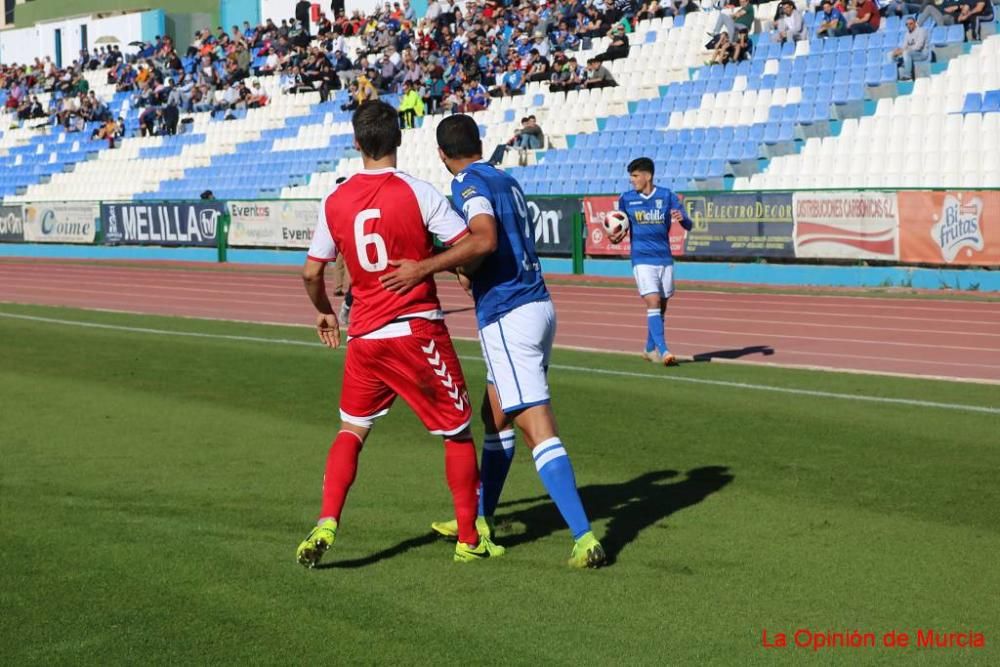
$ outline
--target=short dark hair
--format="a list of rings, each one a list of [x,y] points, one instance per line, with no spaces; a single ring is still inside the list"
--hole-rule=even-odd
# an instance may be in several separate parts
[[[399,116],[395,108],[380,100],[370,100],[361,104],[353,114],[352,121],[355,139],[365,155],[372,159],[377,160],[395,153],[401,142],[402,137],[399,122]]]
[[[627,170],[630,174],[637,171],[647,172],[652,175],[655,174],[655,168],[653,160],[647,157],[641,157],[633,160],[627,165]]]
[[[482,143],[478,126],[472,117],[464,114],[454,114],[441,121],[437,128],[436,133],[437,142],[439,147],[447,157],[452,159],[478,157],[482,155]]]

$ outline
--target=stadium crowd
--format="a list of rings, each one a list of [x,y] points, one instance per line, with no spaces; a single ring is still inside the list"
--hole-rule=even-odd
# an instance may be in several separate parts
[[[169,36],[163,36],[127,55],[117,45],[99,46],[61,70],[46,58],[27,65],[0,65],[0,87],[6,91],[4,107],[21,121],[42,120],[63,125],[68,131],[83,131],[89,122],[105,136],[114,121],[105,102],[90,92],[84,71],[107,68],[107,82],[130,95],[130,107],[139,109],[141,134],[175,133],[179,113],[227,112],[266,105],[270,100],[255,77],[277,75],[282,94],[318,91],[323,102],[336,90],[348,89],[347,111],[383,94],[398,94],[401,123],[410,128],[426,113],[472,112],[488,108],[493,98],[523,94],[528,82],[545,82],[553,93],[618,85],[604,63],[629,55],[629,36],[636,21],[679,15],[701,8],[696,0],[651,0],[640,5],[632,0],[527,0],[511,5],[497,0],[431,1],[424,16],[418,19],[409,0],[384,4],[368,17],[355,10],[348,17],[340,0],[332,0],[332,19],[321,11],[318,22],[311,22],[309,0],[299,0],[295,18],[199,31],[191,43],[179,51]],[[945,0],[936,6],[931,0],[886,0],[809,0],[808,8],[817,11],[816,36],[827,37],[876,32],[884,15],[907,15],[907,33],[899,47],[886,55],[898,63],[901,78],[912,78],[913,62],[930,58],[927,27],[963,23],[967,39],[979,39],[980,26],[994,17],[990,0]],[[712,0],[707,6],[723,7],[706,51],[709,64],[724,64],[752,58],[754,42],[750,37],[757,25],[776,42],[794,42],[810,37],[802,10],[790,0],[780,3],[772,20],[757,18],[752,0]],[[607,35],[610,43],[605,52],[582,63],[576,52],[590,47],[593,39]],[[346,38],[358,36],[362,46],[349,54]],[[52,93],[47,108],[37,97],[42,92]]]

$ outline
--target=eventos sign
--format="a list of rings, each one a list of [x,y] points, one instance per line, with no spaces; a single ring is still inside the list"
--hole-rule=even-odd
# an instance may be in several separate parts
[[[101,215],[105,225],[104,241],[109,244],[127,244],[177,246],[216,246],[219,227],[219,218],[225,211],[225,203],[212,201],[201,203],[158,203],[154,204],[128,203],[102,204]]]
[[[247,247],[308,248],[317,222],[320,201],[228,201],[230,220],[228,240],[230,246]]]
[[[51,203],[26,204],[24,208],[23,236],[25,241],[51,243],[93,243],[96,237],[97,219],[100,207],[95,203]]]

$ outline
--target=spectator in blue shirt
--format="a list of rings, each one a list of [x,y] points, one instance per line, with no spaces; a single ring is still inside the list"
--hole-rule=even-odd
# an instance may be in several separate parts
[[[518,70],[515,62],[511,61],[507,65],[506,72],[499,78],[497,87],[490,91],[491,97],[512,96],[523,93],[524,83],[523,71]]]
[[[477,80],[469,84],[468,88],[466,110],[472,111],[485,110],[489,105],[490,97],[488,92],[484,86]]]
[[[841,11],[833,6],[832,0],[823,0],[821,7],[821,11],[817,13],[816,22],[818,27],[817,32],[817,37],[840,37],[847,34],[846,23],[846,19]]]

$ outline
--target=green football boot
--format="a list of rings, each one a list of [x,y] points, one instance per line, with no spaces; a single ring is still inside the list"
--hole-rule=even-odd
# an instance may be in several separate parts
[[[336,520],[328,519],[315,526],[307,537],[299,546],[296,553],[297,561],[306,568],[313,568],[319,563],[323,555],[334,543],[338,524]]]

